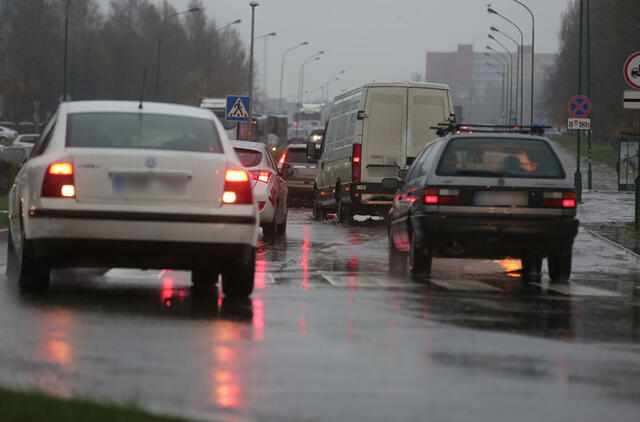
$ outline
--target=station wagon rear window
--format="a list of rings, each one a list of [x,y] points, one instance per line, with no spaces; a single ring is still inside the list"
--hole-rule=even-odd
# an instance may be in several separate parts
[[[107,112],[103,113],[76,113],[68,116],[66,145],[70,147],[146,149],[154,149],[198,152],[219,153],[223,152],[217,131],[213,122],[208,120],[182,116]]]
[[[295,148],[291,148],[286,151],[285,162],[288,163],[307,163],[307,153],[306,149]]]
[[[561,179],[565,178],[565,173],[559,160],[552,148],[543,140],[496,138],[458,138],[450,141],[441,158],[435,174],[442,176],[459,176],[535,178]]]

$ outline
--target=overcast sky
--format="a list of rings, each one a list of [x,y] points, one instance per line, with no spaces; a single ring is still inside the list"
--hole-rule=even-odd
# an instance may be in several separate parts
[[[531,39],[531,20],[529,14],[512,0],[370,0],[258,0],[260,4],[256,9],[255,36],[277,31],[277,36],[268,39],[267,86],[269,96],[278,96],[281,61],[284,50],[303,41],[308,41],[309,45],[294,50],[287,55],[285,73],[285,96],[295,95],[300,66],[303,60],[319,50],[326,51],[320,60],[305,66],[305,90],[313,90],[324,84],[331,75],[343,69],[347,72],[331,86],[331,94],[374,80],[407,80],[413,72],[424,73],[426,51],[455,51],[458,44],[473,44],[476,51],[484,51],[490,26],[496,26],[516,37],[515,29],[495,15],[490,15],[485,11],[488,3],[522,28],[527,46]],[[561,17],[571,0],[523,0],[532,10],[536,19],[536,52],[557,52]],[[214,18],[219,26],[241,17],[242,23],[235,26],[246,41],[247,49],[250,38],[250,0],[203,0],[208,15]],[[256,42],[255,55],[256,65],[261,78],[264,65],[264,41],[260,40]],[[189,0],[169,0],[177,9],[182,10],[189,4]]]

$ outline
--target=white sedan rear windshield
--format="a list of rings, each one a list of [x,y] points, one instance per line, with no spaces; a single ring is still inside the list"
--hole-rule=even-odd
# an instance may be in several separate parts
[[[68,117],[66,146],[73,147],[117,148],[152,149],[218,153],[223,151],[214,122],[208,120],[181,116],[150,114],[118,113],[75,113]]]
[[[440,160],[436,174],[443,176],[475,176],[564,179],[565,175],[562,165],[552,148],[544,140],[495,138],[459,138],[451,141],[447,146]]]
[[[262,154],[260,151],[240,148],[235,147],[235,150],[241,162],[244,167],[253,167],[257,166],[261,163],[262,159]]]

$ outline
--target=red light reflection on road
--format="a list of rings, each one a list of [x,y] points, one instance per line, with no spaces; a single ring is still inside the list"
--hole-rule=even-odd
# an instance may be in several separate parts
[[[302,251],[300,259],[300,266],[303,271],[302,285],[305,290],[309,289],[308,283],[309,267],[309,262],[308,260],[310,248],[310,226],[304,226],[302,230],[304,238],[303,243],[301,249]]]
[[[503,260],[495,260],[494,262],[501,266],[506,272],[509,277],[516,278],[521,278],[520,271],[522,267],[520,259],[505,259]]]
[[[259,341],[263,340],[264,336],[265,321],[264,320],[264,305],[263,300],[259,299],[252,300],[253,314],[252,325],[254,329],[253,332],[253,336],[254,340]]]
[[[301,316],[300,321],[300,327],[301,335],[302,337],[306,337],[307,333],[307,317],[305,316]]]
[[[243,394],[242,381],[239,375],[228,368],[238,367],[240,363],[238,357],[238,350],[234,348],[222,346],[216,346],[213,355],[215,362],[215,366],[222,369],[215,369],[212,375],[214,383],[213,393],[215,402],[222,408],[236,408],[242,405],[243,401]]]
[[[267,261],[265,260],[266,250],[263,250],[256,254],[255,273],[255,279],[254,277],[255,284],[255,288],[260,289],[264,289],[266,286],[265,278]]]

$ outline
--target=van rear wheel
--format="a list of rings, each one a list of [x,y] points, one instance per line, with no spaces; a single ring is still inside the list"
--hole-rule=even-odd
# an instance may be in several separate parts
[[[337,216],[337,220],[341,223],[348,226],[352,224],[353,220],[353,211],[351,206],[344,205],[343,201],[339,201],[338,204]]]

